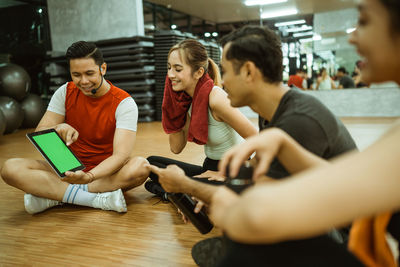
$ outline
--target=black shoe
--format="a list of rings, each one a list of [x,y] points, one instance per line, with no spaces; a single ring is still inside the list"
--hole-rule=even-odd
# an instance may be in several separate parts
[[[213,267],[217,265],[217,264],[222,258],[224,254],[223,240],[222,237],[212,237],[214,238],[209,238],[202,240],[198,242],[193,246],[191,251],[192,257],[196,264],[201,267]]]
[[[167,195],[167,194],[163,188],[162,188],[160,184],[151,180],[148,180],[144,185],[145,189],[150,192],[161,198],[162,201],[169,201]]]

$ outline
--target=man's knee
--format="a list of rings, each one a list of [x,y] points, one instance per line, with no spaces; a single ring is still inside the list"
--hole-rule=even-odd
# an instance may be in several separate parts
[[[1,176],[4,181],[8,184],[12,185],[17,178],[18,174],[21,169],[23,165],[24,159],[17,158],[13,158],[5,161],[1,169]]]
[[[130,159],[129,160],[126,164],[127,169],[130,174],[129,176],[135,178],[147,178],[149,174],[150,171],[148,167],[150,165],[149,164],[148,160],[142,157],[134,157]]]

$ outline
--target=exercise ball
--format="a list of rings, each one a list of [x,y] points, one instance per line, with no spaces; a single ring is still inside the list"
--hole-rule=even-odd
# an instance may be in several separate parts
[[[6,63],[4,64],[0,64],[0,95],[10,97],[18,101],[22,101],[24,97],[28,94],[31,84],[31,80],[29,75],[21,66],[14,64]]]
[[[6,127],[4,133],[5,134],[14,132],[17,129],[21,126],[23,120],[23,116],[24,114],[20,104],[15,100],[9,97],[4,96],[0,96],[0,109],[4,115],[6,123]]]
[[[28,96],[22,101],[21,106],[24,113],[24,119],[23,117],[22,127],[25,128],[32,128],[36,127],[39,122],[44,114],[46,110],[46,107],[44,101],[38,95],[34,94],[28,94]]]
[[[0,135],[3,135],[4,132],[6,127],[6,121],[3,113],[0,108]]]

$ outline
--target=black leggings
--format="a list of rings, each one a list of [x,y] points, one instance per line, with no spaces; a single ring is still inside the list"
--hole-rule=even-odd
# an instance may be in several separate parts
[[[266,266],[270,267],[285,266],[363,266],[354,255],[349,252],[345,245],[337,243],[327,236],[323,235],[314,238],[292,241],[283,242],[275,244],[265,245],[251,245],[238,243],[223,237],[225,255],[216,266],[220,267],[251,266]]]
[[[214,160],[209,158],[205,158],[202,166],[192,164],[164,157],[156,156],[151,156],[146,159],[150,162],[149,163],[161,168],[164,168],[169,165],[174,164],[178,166],[184,170],[185,174],[189,177],[205,183],[219,185],[223,184],[223,182],[217,181],[210,181],[206,178],[194,178],[192,177],[202,173],[208,170],[214,171],[218,171],[218,166],[219,160]],[[151,172],[149,176],[153,181],[158,182],[158,176]]]

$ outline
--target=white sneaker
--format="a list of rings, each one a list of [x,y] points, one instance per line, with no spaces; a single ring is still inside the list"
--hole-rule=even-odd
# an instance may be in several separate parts
[[[24,197],[24,201],[25,209],[29,214],[33,214],[41,212],[51,207],[53,207],[61,204],[62,203],[58,201],[45,198],[38,197],[30,194],[25,194]]]
[[[119,212],[127,212],[126,202],[125,201],[124,196],[121,189],[116,190],[111,192],[99,193],[98,193],[96,197],[93,201],[92,204],[94,208],[99,208],[103,210],[111,210]]]

